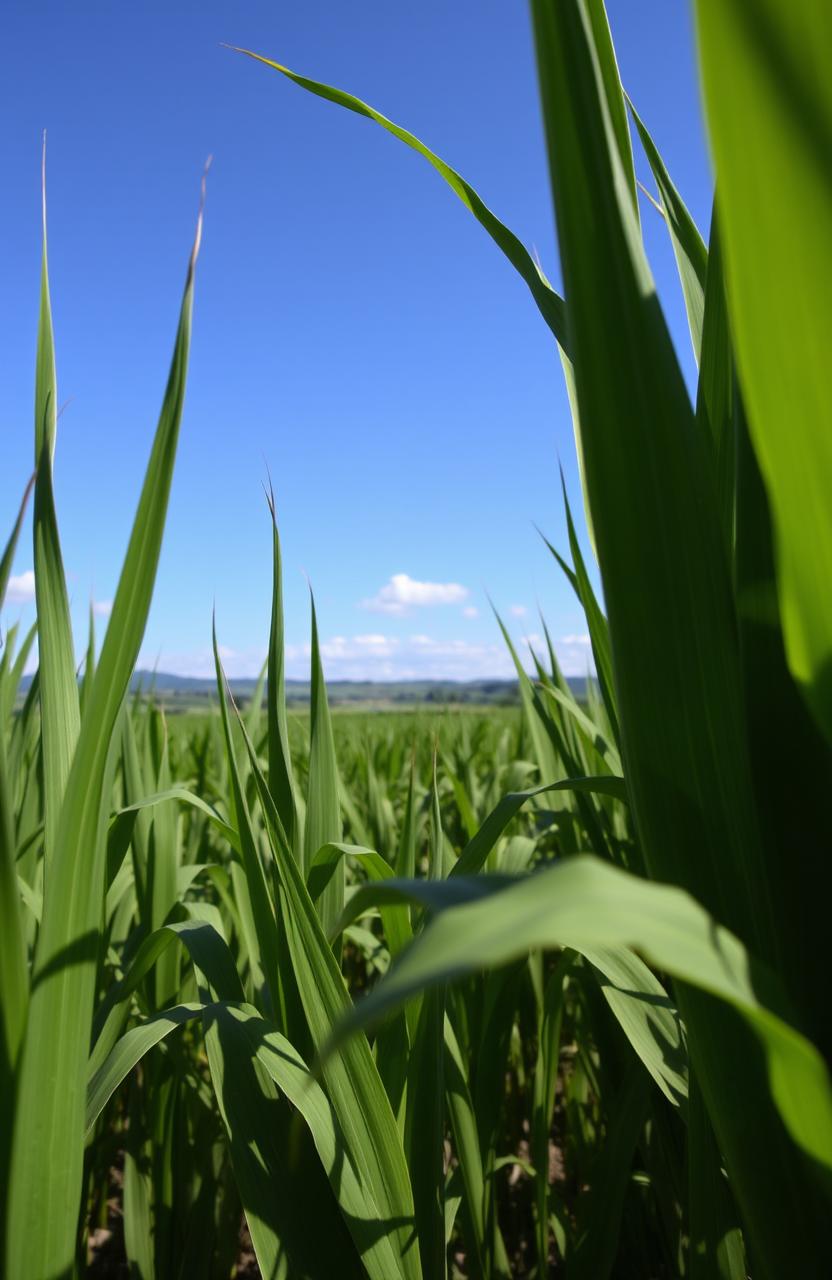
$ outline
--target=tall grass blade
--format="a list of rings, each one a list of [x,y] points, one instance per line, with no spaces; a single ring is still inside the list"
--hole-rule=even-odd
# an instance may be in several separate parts
[[[342,829],[339,794],[340,788],[331,720],[321,659],[314,599],[311,599],[312,629],[309,774],[304,837],[304,863],[307,873],[317,852],[323,845],[342,840]],[[319,910],[324,931],[329,932],[343,909],[345,873],[343,860],[338,860],[319,902]]]
[[[405,1141],[413,1193],[422,1264],[427,1274],[442,1280],[446,1273],[444,1183],[444,1114],[445,1002],[444,991],[441,985],[428,993],[420,1003],[408,1064],[408,1081]],[[443,875],[443,839],[436,770],[436,756],[434,752],[431,797],[429,879],[441,882]]]
[[[43,161],[43,238],[35,395],[35,461],[36,471],[33,528],[35,589],[39,634],[39,674],[45,820],[45,869],[47,878],[58,831],[62,801],[81,722],[69,608],[53,492],[53,465],[56,441],[57,395],[54,343],[49,289],[46,222],[45,139]]]
[[[828,64],[832,19],[828,5],[802,0],[785,5],[769,0],[723,5],[714,0],[697,0],[696,9],[706,110],[717,175],[719,216],[728,282],[728,306],[750,431],[770,500],[775,528],[779,597],[790,667],[828,738],[832,738],[832,617],[823,604],[832,572],[832,509],[828,500],[832,445],[827,427],[832,415],[832,390],[826,338],[832,282],[832,171],[828,160],[832,146],[832,85]]]
[[[708,251],[708,263],[705,290],[699,377],[696,401],[696,418],[700,429],[707,432],[713,442],[718,502],[725,544],[729,558],[733,559],[735,544],[735,521],[737,433],[737,416],[740,410],[736,378],[734,354],[729,330],[722,254],[716,209],[714,205]]]
[[[680,278],[694,353],[698,364],[700,360],[704,314],[706,281],[708,265],[708,250],[692,216],[683,201],[650,134],[629,97],[629,107],[658,189]]]
[[[0,668],[2,694],[0,729],[0,1168],[5,1183],[9,1164],[9,1152],[15,1105],[15,1070],[25,1023],[28,995],[28,977],[25,939],[20,916],[14,802],[14,782],[16,774],[10,773],[6,739],[6,716],[10,712],[19,676],[5,670],[10,651],[8,635],[0,638],[4,646]],[[0,562],[0,611],[3,605],[28,498],[35,478],[26,487],[16,521]],[[0,1243],[5,1237],[6,1194],[0,1195]],[[22,646],[24,660],[31,642]]]
[[[104,897],[105,830],[114,757],[113,736],[144,631],[162,538],[184,396],[190,337],[194,270],[201,236],[202,212],[189,264],[171,370],[154,443],[85,719],[77,744],[59,818],[36,953],[31,1000],[20,1069],[18,1101],[12,1153],[6,1260],[9,1275],[27,1274],[35,1280],[60,1280],[72,1273],[83,1164],[84,1094],[100,926]],[[40,619],[42,655],[43,633],[54,620],[50,612]],[[44,446],[41,475],[50,451]]]
[[[768,881],[760,861],[760,836],[752,799],[740,690],[739,658],[730,577],[707,440],[698,432],[641,244],[613,140],[585,0],[532,0],[554,198],[568,304],[570,341],[582,421],[588,486],[611,633],[628,787],[650,874],[685,886],[762,957],[779,966],[782,947]],[[679,998],[707,1103],[750,1231],[772,1272],[795,1264],[795,1237],[811,1256],[818,1206],[801,1159],[791,1147],[776,1115],[750,1106],[750,1098],[766,1097],[751,1043],[733,1015],[695,994],[681,992]],[[788,1206],[763,1173],[774,1149],[786,1169]],[[747,1063],[743,1088],[727,1064],[740,1059]]]
[[[300,859],[302,852],[302,839],[295,795],[295,784],[289,742],[285,692],[285,638],[282,595],[282,560],[273,493],[270,489],[267,497],[272,523],[273,563],[272,607],[268,659],[268,681],[267,686],[268,716],[269,782],[278,812],[289,842]]]
[[[377,1208],[380,1231],[389,1236],[396,1257],[398,1274],[406,1280],[419,1280],[423,1272],[413,1234],[414,1214],[411,1188],[400,1137],[392,1111],[366,1039],[362,1035],[345,1047],[343,1054],[331,1059],[324,1070],[325,1083],[352,1159],[368,1195]],[[350,1005],[341,973],[280,823],[280,819],[250,740],[238,718],[255,784],[265,816],[281,892],[281,919],[287,938],[298,988],[315,1048],[319,1050]]]
[[[234,49],[276,70],[300,87],[315,95],[372,120],[427,160],[499,247],[526,283],[545,320],[560,343],[566,350],[566,331],[563,299],[552,288],[539,266],[515,235],[494,215],[467,181],[409,131],[394,123],[370,106],[347,92],[300,75],[275,61],[246,49]]]
[[[25,947],[19,919],[16,862],[16,842],[13,811],[12,782],[8,766],[4,717],[0,727],[0,1037],[0,1082],[2,1086],[4,1129],[6,1136],[10,1133],[11,1113],[4,1108],[13,1098],[13,1073],[24,1025],[28,991]],[[34,481],[33,476],[24,492],[16,521],[0,562],[0,610],[3,604],[27,503]],[[4,660],[8,651],[8,637],[4,637],[6,644]],[[12,679],[11,697],[17,686]]]

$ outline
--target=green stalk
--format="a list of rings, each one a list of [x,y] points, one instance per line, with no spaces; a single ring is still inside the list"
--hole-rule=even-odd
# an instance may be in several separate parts
[[[184,396],[190,337],[194,271],[203,222],[200,212],[185,288],[171,369],[159,423],[99,663],[54,830],[51,865],[35,958],[30,1006],[19,1074],[19,1091],[12,1152],[6,1256],[7,1274],[41,1280],[63,1280],[73,1273],[76,1229],[82,1183],[85,1085],[105,884],[105,835],[115,757],[113,736],[143,635],[161,544]],[[40,617],[41,650],[61,655],[62,617],[51,607]],[[52,494],[48,430],[42,442],[39,478]],[[57,563],[47,561],[45,603],[52,603]],[[56,708],[47,701],[43,705],[44,731]],[[67,744],[59,721],[53,722],[58,742]],[[44,508],[43,532],[50,532],[49,505]],[[59,777],[55,775],[51,795],[55,799]]]

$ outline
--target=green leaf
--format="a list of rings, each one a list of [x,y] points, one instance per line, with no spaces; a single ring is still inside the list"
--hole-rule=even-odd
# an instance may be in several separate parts
[[[0,1118],[4,1134],[9,1135],[11,1127],[11,1101],[13,1094],[13,1074],[24,1026],[28,994],[28,979],[25,946],[19,915],[16,861],[16,843],[13,807],[13,789],[7,760],[5,716],[0,723],[0,1090],[3,1100],[0,1104]],[[25,489],[16,521],[0,562],[0,609],[3,603],[28,498],[34,482],[33,477]],[[5,1168],[5,1141],[0,1138],[0,1168]]]
[[[237,852],[241,852],[240,836],[237,830],[224,820],[214,807],[194,792],[183,786],[177,784],[162,791],[151,794],[123,808],[119,813],[124,814],[142,811],[174,800],[192,807],[206,815],[215,828]]]
[[[201,1015],[209,1036],[213,1027],[219,1032],[210,1048],[212,1071],[235,1155],[235,1164],[260,1264],[269,1275],[280,1251],[279,1216],[268,1208],[279,1166],[289,1164],[289,1176],[297,1176],[291,1130],[285,1135],[289,1145],[282,1149],[264,1139],[273,1120],[273,1096],[251,1072],[254,1060],[303,1117],[370,1278],[385,1280],[397,1270],[389,1239],[383,1234],[379,1239],[373,1205],[343,1149],[344,1140],[331,1104],[291,1044],[250,1006],[225,1003],[189,1003],[170,1008],[147,1019],[124,1033],[89,1083],[87,1110],[88,1133],[110,1097],[145,1053],[188,1020]],[[246,1132],[252,1132],[256,1156],[269,1162],[266,1169],[246,1156]],[[240,1087],[245,1076],[253,1087],[247,1090]]]
[[[399,1264],[388,1234],[379,1230],[382,1215],[367,1186],[345,1152],[345,1142],[334,1108],[292,1045],[249,1007],[215,1006],[206,1012],[206,1019],[216,1019],[225,1046],[236,1043],[248,1053],[300,1113],[308,1126],[320,1159],[368,1276],[373,1280],[387,1280],[399,1273]],[[352,1275],[353,1269],[342,1250],[337,1266]],[[277,1151],[277,1159],[285,1163],[288,1153],[291,1173],[291,1153]],[[270,1190],[260,1177],[258,1193],[261,1197]],[[236,1106],[239,1091],[231,1079]],[[230,1101],[231,1091],[225,1097]]]
[[[529,799],[549,792],[572,791],[570,792],[607,795],[626,802],[627,798],[626,786],[623,778],[605,775],[598,777],[577,777],[543,785],[524,792],[511,793],[503,797],[482,825],[478,833],[463,850],[450,872],[451,876],[469,876],[482,869],[489,854],[511,820]]]
[[[772,975],[751,958],[739,939],[718,924],[683,890],[638,879],[587,854],[566,860],[476,901],[443,911],[407,949],[385,979],[355,1008],[338,1035],[367,1025],[420,990],[481,967],[502,964],[535,948],[559,946],[590,954],[607,947],[637,949],[650,964],[734,1006],[753,1028],[766,1053],[771,1093],[794,1140],[826,1170],[832,1172],[832,1086],[823,1058],[809,1041],[778,1011],[784,1000]]]
[[[561,482],[570,548],[574,570],[570,570],[551,543],[544,537],[545,543],[570,581],[586,616],[596,669],[605,707],[616,745],[621,742],[614,682],[613,660],[608,624],[594,592],[578,541],[564,479],[561,473]]]
[[[149,1143],[141,1133],[142,1115],[140,1107],[140,1092],[135,1085],[130,1091],[128,1110],[128,1123],[133,1132],[129,1140],[129,1149],[125,1151],[123,1205],[125,1251],[131,1275],[141,1280],[155,1280],[154,1224],[152,1207],[153,1193],[152,1179],[148,1167]]]
[[[701,354],[706,282],[708,263],[708,250],[694,221],[672,181],[656,145],[629,97],[627,101],[658,188],[680,278],[694,353],[698,364]]]
[[[635,214],[638,219],[638,195],[631,140],[624,94],[621,83],[604,0],[588,0],[587,7],[606,105],[622,172],[627,183]]]
[[[342,833],[339,793],[340,788],[332,727],[320,654],[314,598],[311,598],[312,630],[309,772],[304,839],[304,865],[308,870],[316,853],[324,844],[340,842]],[[328,934],[343,908],[345,879],[343,860],[338,860],[317,905],[324,930]]]
[[[741,398],[736,395],[734,409],[736,436],[736,588],[745,699],[755,795],[765,841],[765,874],[778,905],[778,921],[784,939],[783,974],[804,1015],[806,1029],[828,1058],[832,1057],[832,1024],[828,1016],[829,998],[825,970],[829,868],[828,857],[828,801],[832,756],[822,732],[789,672],[778,608],[770,508],[742,410]]]
[[[115,1091],[142,1057],[173,1030],[200,1015],[204,1007],[201,1003],[186,1003],[166,1009],[151,1016],[123,1034],[100,1067],[89,1080],[87,1091],[86,1116],[86,1133],[89,1138],[100,1114]]]
[[[748,902],[746,852],[756,833],[750,803],[738,692],[738,661],[728,569],[720,536],[708,457],[699,434],[646,261],[602,103],[603,92],[583,0],[557,6],[536,0],[533,9],[559,237],[566,278],[577,390],[584,421],[585,462],[616,669],[616,684],[629,788],[651,871],[688,885],[725,918],[737,917],[753,939],[764,918]],[[657,777],[689,778],[692,825],[681,842],[675,804]],[[704,745],[716,739],[723,745],[718,757]]]
[[[152,869],[150,928],[155,930],[163,924],[178,899],[178,870],[179,844],[177,836],[177,813],[168,805],[160,805],[154,811],[152,834],[152,850],[150,862]],[[169,951],[158,963],[154,974],[156,1007],[163,1007],[175,998],[178,985],[178,957],[174,951]],[[150,729],[159,739],[157,746],[159,760],[158,764],[157,785],[161,793],[169,789],[171,784],[167,729],[162,711],[153,710]]]
[[[266,989],[262,994],[266,1010],[286,1025],[287,1014],[282,992],[279,958],[279,943],[276,902],[257,842],[237,759],[228,707],[229,703],[236,708],[222,668],[217,641],[216,628],[214,628],[213,643],[216,674],[232,799],[239,829],[242,863],[255,931],[254,936],[249,938],[250,955],[265,977]]]
[[[489,1274],[483,1255],[487,1249],[484,1213],[484,1176],[475,1113],[464,1059],[450,1018],[446,1013],[444,1025],[444,1041],[445,1049],[444,1076],[447,1108],[464,1191],[464,1215],[468,1221],[471,1251],[474,1264],[480,1274]]]
[[[623,771],[620,757],[615,747],[606,740],[603,732],[582,709],[571,694],[567,694],[555,687],[544,686],[543,691],[548,697],[559,704],[574,721],[590,746],[596,751],[610,769],[612,776],[623,778]]]
[[[696,418],[698,427],[710,436],[713,445],[718,501],[724,540],[729,556],[733,557],[735,542],[735,505],[737,437],[737,418],[741,410],[736,384],[734,356],[729,329],[719,229],[714,206],[709,247],[705,290],[699,379],[696,400]]]
[[[405,1123],[405,1148],[414,1197],[415,1219],[423,1268],[433,1278],[444,1280],[447,1269],[447,1255],[445,1246],[444,1159],[445,1117],[444,1113],[445,997],[444,987],[440,984],[421,1000],[413,1030],[407,1070],[407,1103]],[[431,795],[429,860],[429,881],[438,884],[443,882],[443,837],[434,750]]]
[[[311,1164],[300,1140],[306,1137],[275,1087],[276,1080],[286,1086],[303,1113],[311,1111],[326,1119],[329,1105],[290,1044],[266,1023],[251,1006],[235,1007],[211,1004],[203,1012],[205,1043],[218,1104],[229,1136],[235,1179],[241,1196],[261,1272],[266,1276],[283,1275],[289,1280],[342,1272],[352,1280],[359,1280],[361,1269],[314,1152]],[[343,1154],[343,1142],[330,1129],[323,1129],[329,1173],[339,1190],[346,1185],[351,1207],[355,1208],[361,1189]],[[320,1137],[320,1125],[315,1125],[315,1137]],[[381,1280],[378,1266],[373,1273]]]
[[[45,821],[45,873],[48,879],[53,852],[58,838],[62,802],[79,730],[80,715],[71,623],[53,492],[53,465],[56,441],[57,403],[56,371],[48,274],[46,221],[45,146],[44,140],[43,167],[43,236],[35,395],[35,460],[36,470],[33,523],[35,589],[39,636],[39,678]]]
[[[268,656],[268,682],[267,689],[268,711],[269,783],[285,831],[290,844],[300,857],[302,845],[289,740],[285,693],[285,637],[282,595],[282,562],[273,491],[269,490],[267,497],[272,522],[273,572],[272,607]]]
[[[824,604],[832,571],[832,508],[828,500],[832,467],[832,386],[826,337],[832,277],[832,172],[828,163],[832,138],[832,90],[828,54],[832,33],[832,10],[814,0],[797,0],[784,6],[775,0],[753,0],[727,5],[699,0],[696,5],[706,111],[719,191],[718,214],[726,265],[729,315],[750,430],[770,500],[775,529],[780,606],[790,667],[828,739],[832,738],[832,617]]]
[[[343,1054],[330,1059],[324,1068],[325,1083],[358,1174],[378,1207],[381,1230],[388,1235],[396,1255],[397,1274],[405,1280],[420,1280],[422,1272],[419,1257],[412,1240],[414,1212],[411,1188],[399,1131],[366,1038],[361,1035],[345,1046]],[[299,992],[314,1044],[319,1050],[350,1005],[342,975],[285,835],[251,741],[237,718],[265,819],[280,888],[281,916]]]
[[[308,889],[313,902],[317,902],[333,873],[334,868],[345,859],[354,858],[364,870],[370,883],[392,879],[394,873],[388,863],[376,851],[359,846],[337,843],[323,845],[313,859],[308,879]],[[408,911],[404,908],[388,907],[381,912],[385,935],[391,956],[395,956],[413,937]],[[329,934],[330,940],[334,940],[342,930],[341,920],[347,912],[343,912]]]
[[[10,1275],[29,1274],[36,1280],[54,1280],[72,1269],[83,1172],[84,1093],[95,986],[98,940],[105,895],[105,836],[115,755],[112,748],[119,715],[140,646],[149,607],[162,538],[184,396],[190,337],[193,281],[202,223],[201,212],[187,275],[172,364],[157,431],[89,703],[72,762],[57,826],[35,959],[29,1014],[23,1048],[11,1167],[6,1266]],[[48,478],[47,448],[42,456],[41,475]],[[43,663],[43,627],[50,619],[41,617],[41,659]]]
[[[241,983],[226,943],[212,925],[199,921],[187,921],[165,926],[146,937],[138,948],[127,971],[121,980],[110,988],[104,1001],[97,1011],[93,1033],[93,1048],[88,1061],[87,1076],[94,1079],[118,1040],[129,1012],[129,1000],[162,954],[177,942],[186,948],[191,961],[214,998],[241,1002],[243,995]]]
[[[626,949],[587,951],[582,952],[598,971],[601,989],[613,1013],[642,1063],[667,1099],[676,1106],[686,1103],[688,1092],[688,1069],[686,1037],[679,1015],[662,984],[639,957]]]
[[[683,885],[762,959],[779,966],[781,938],[751,790],[732,587],[709,439],[698,429],[651,277],[603,104],[604,94],[584,0],[559,4],[533,0],[533,14],[560,248],[568,302],[570,343],[583,430],[587,480],[613,649],[624,761],[636,827],[650,875]],[[689,1032],[691,1052],[755,1251],[771,1274],[808,1263],[817,1245],[823,1212],[801,1157],[795,1152],[767,1098],[758,1058],[737,1016],[683,989],[677,999]],[[775,1192],[764,1171],[776,1150],[776,1162],[789,1170]],[[729,1063],[747,1063],[742,1085]]]
[[[415,745],[411,755],[406,803],[395,861],[396,875],[403,878],[411,878],[415,875],[418,819],[418,808],[415,798],[415,778],[416,758]]]
[[[531,1157],[538,1171],[535,1181],[536,1235],[538,1266],[541,1275],[545,1274],[549,1261],[550,1210],[551,1193],[549,1179],[549,1144],[556,1097],[565,994],[568,976],[576,958],[572,951],[564,951],[544,985],[540,956],[530,958],[531,971],[534,980],[536,960],[538,979],[535,988],[537,1008],[537,1054],[533,1084],[531,1132]]]
[[[497,219],[469,183],[410,132],[394,123],[366,103],[346,92],[300,75],[277,62],[245,49],[233,49],[278,71],[299,86],[313,94],[372,120],[426,159],[465,205],[505,255],[526,283],[544,318],[563,348],[567,346],[565,318],[563,299],[553,290],[539,266],[514,234]]]

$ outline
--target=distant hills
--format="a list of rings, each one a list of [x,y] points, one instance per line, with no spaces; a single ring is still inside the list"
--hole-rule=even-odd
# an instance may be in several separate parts
[[[517,680],[480,679],[471,681],[427,680],[400,681],[336,680],[327,682],[328,698],[333,705],[446,705],[450,704],[511,705],[519,702],[519,686]],[[159,696],[185,702],[216,698],[216,684],[213,679],[179,676],[161,672],[137,671],[133,677],[132,688],[154,689]],[[304,705],[310,701],[310,683],[303,680],[286,680],[287,704]],[[256,679],[229,679],[230,688],[235,697],[244,700],[252,696],[256,686]],[[573,692],[580,699],[586,698],[586,679],[582,677],[567,680]]]
[[[476,705],[513,705],[519,703],[519,686],[516,680],[481,679],[469,681],[439,680],[379,681],[335,680],[327,683],[328,698],[333,706],[395,707],[463,704]],[[131,691],[152,691],[172,709],[185,710],[206,706],[216,699],[216,681],[212,678],[182,676],[170,673],[137,670],[132,677]],[[286,680],[286,703],[300,708],[310,701],[310,683],[303,680]],[[229,679],[232,694],[243,703],[252,697],[257,683],[254,678]],[[586,678],[567,678],[570,687],[577,698],[584,701],[586,694]],[[25,692],[31,682],[31,675],[21,681],[21,691]]]
[[[445,705],[454,703],[509,705],[519,701],[519,689],[516,681],[480,680],[467,682],[426,680],[397,681],[336,680],[327,682],[328,699],[333,706],[394,706]],[[154,690],[158,697],[178,705],[197,705],[216,699],[216,683],[213,679],[179,676],[161,672],[137,671],[132,680],[132,689]],[[310,702],[310,681],[288,679],[286,683],[287,705],[303,706]],[[252,678],[232,679],[228,682],[235,698],[244,702],[252,697],[258,682]]]

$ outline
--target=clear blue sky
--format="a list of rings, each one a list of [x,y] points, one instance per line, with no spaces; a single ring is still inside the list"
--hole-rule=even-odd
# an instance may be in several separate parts
[[[560,458],[576,507],[580,501],[568,409],[554,345],[523,284],[428,165],[372,124],[302,93],[275,73],[220,47],[222,41],[247,46],[357,94],[412,130],[456,167],[559,279],[527,9],[501,0],[308,0],[294,4],[197,0],[139,0],[132,4],[12,0],[3,9],[3,74],[0,80],[0,275],[4,282],[0,320],[2,454],[0,505],[4,540],[32,464],[32,400],[40,245],[40,135],[47,127],[50,264],[61,403],[56,471],[59,520],[79,645],[91,596],[104,612],[114,590],[163,391],[205,156],[214,154],[196,296],[191,371],[168,525],[142,661],[195,675],[208,671],[212,603],[231,674],[251,674],[260,664],[268,634],[271,541],[262,485],[269,467],[275,485],[284,550],[290,674],[305,675],[309,625],[306,576],[314,587],[330,676],[493,676],[510,671],[485,594],[487,588],[518,637],[539,631],[539,601],[569,671],[586,668],[585,625],[567,586],[532,528],[537,523],[557,545],[565,544],[558,475]],[[609,6],[623,77],[704,232],[710,211],[710,174],[701,123],[689,8],[685,0],[612,0]],[[643,210],[652,265],[688,372],[689,345],[670,252],[659,217]],[[3,620],[32,619],[25,589],[33,555],[27,526],[15,567],[16,591]]]

